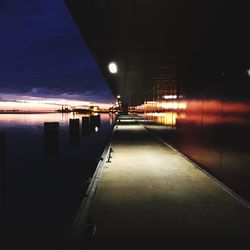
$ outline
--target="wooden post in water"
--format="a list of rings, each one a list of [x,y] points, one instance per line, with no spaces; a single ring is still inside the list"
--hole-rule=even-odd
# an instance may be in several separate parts
[[[6,197],[6,161],[5,163],[6,157],[6,135],[4,132],[0,132],[0,186],[0,196],[1,210],[5,207]]]
[[[82,118],[82,135],[85,136],[89,135],[90,129],[90,118],[85,116],[83,117]]]
[[[98,115],[96,117],[96,125],[99,129],[101,126],[101,117],[102,116]]]
[[[59,153],[59,122],[45,122],[44,125],[44,153],[45,159],[54,159],[58,157]]]
[[[90,128],[91,132],[94,132],[97,126],[98,130],[100,127],[100,115],[95,115],[97,116],[90,116]]]
[[[80,135],[79,131],[80,125],[79,119],[70,119],[69,122],[69,139],[70,145],[75,146],[79,145],[80,143]]]
[[[90,116],[90,130],[91,132],[94,131],[95,123],[95,116]]]

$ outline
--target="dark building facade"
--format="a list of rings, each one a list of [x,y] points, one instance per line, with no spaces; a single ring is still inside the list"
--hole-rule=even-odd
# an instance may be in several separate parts
[[[165,116],[165,125],[170,125],[174,128],[165,132],[164,136],[181,151],[246,199],[250,201],[250,45],[249,26],[250,22],[249,7],[246,1],[231,2],[223,0],[213,1],[151,0],[64,0],[72,14],[110,87],[113,92],[114,96],[121,95],[122,103],[134,106],[144,104],[150,112],[164,114],[169,117],[170,123]],[[108,67],[109,62],[115,62],[119,68],[117,74],[110,74]]]

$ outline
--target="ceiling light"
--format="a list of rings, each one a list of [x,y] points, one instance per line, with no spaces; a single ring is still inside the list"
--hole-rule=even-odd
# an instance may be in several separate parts
[[[119,71],[118,70],[116,63],[112,62],[113,63],[110,63],[108,67],[109,67],[109,69],[110,73],[115,74]]]

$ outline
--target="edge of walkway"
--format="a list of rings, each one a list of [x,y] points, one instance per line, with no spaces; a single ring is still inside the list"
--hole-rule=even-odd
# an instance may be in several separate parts
[[[107,163],[111,157],[112,147],[111,149],[112,143],[112,137],[115,129],[116,123],[115,122],[109,136],[108,137],[103,151],[100,157],[95,171],[92,177],[88,188],[84,194],[80,206],[72,224],[69,234],[68,241],[69,245],[74,249],[78,249],[82,242],[85,238],[90,226],[93,226],[89,220],[88,222],[88,215],[90,207],[94,199],[98,184],[102,174],[104,167],[105,163]]]
[[[145,125],[141,123],[147,130],[151,132],[154,137],[155,137],[164,144],[169,147],[180,155],[188,161],[196,168],[198,169],[211,179],[213,182],[221,188],[227,193],[235,199],[240,203],[249,209],[250,209],[250,202],[249,202],[245,199],[239,195],[227,186],[214,176],[201,167],[193,161],[189,157],[182,153],[176,148],[169,144],[161,138],[155,133]]]

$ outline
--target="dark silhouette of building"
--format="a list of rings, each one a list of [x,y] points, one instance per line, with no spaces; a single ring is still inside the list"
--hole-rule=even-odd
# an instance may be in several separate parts
[[[248,2],[231,2],[223,0],[215,1],[180,0],[174,1],[158,0],[154,1],[130,0],[124,1],[108,0],[85,1],[79,0],[72,1],[66,0],[66,3],[82,33],[114,95],[120,95],[122,105],[136,106],[145,103],[151,103],[153,107],[152,111],[169,112],[174,122],[175,129],[165,133],[165,137],[182,152],[203,167],[245,198],[250,200],[250,158],[249,154],[250,144],[249,138],[250,134],[250,37],[248,33],[250,19]],[[117,73],[111,73],[108,66],[112,62],[117,64]]]

